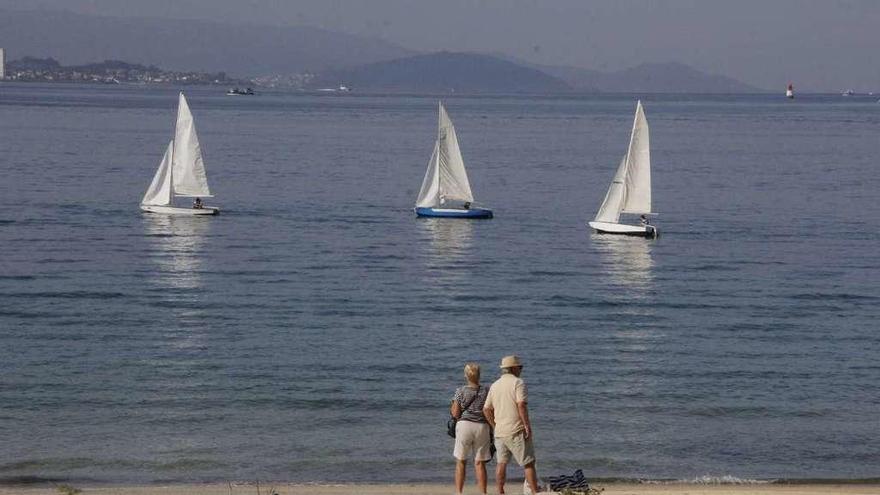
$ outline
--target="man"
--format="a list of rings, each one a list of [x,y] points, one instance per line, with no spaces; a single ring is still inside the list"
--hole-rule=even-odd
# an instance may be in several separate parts
[[[526,386],[520,377],[523,367],[518,356],[512,355],[503,358],[500,366],[502,375],[490,388],[483,410],[485,418],[494,429],[495,443],[497,454],[496,483],[499,494],[504,494],[507,464],[512,454],[517,463],[524,468],[525,476],[532,493],[539,493],[536,473],[532,431],[527,407],[528,397]]]

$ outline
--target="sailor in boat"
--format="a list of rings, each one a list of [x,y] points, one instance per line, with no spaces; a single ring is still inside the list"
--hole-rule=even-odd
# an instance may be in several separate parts
[[[471,203],[467,201],[465,203],[464,201],[463,208],[466,210],[470,210]]]
[[[203,204],[201,199],[198,197],[197,196],[193,202],[193,209],[201,209],[203,208]]]
[[[644,214],[643,213],[640,217],[640,222],[642,226],[646,226],[650,225],[650,223],[648,217]]]

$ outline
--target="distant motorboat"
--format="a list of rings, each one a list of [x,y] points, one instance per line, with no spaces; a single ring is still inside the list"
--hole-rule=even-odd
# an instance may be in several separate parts
[[[601,206],[594,219],[589,224],[597,233],[636,236],[650,238],[658,237],[658,230],[648,223],[646,215],[651,214],[651,177],[649,128],[640,100],[637,106],[628,149],[617,170]],[[621,213],[642,215],[642,225],[635,225],[619,223]]]
[[[203,205],[201,198],[213,197],[208,186],[199,140],[196,131],[193,117],[182,91],[179,95],[179,101],[174,138],[169,144],[151,183],[141,202],[140,209],[145,212],[173,215],[214,215],[220,212],[217,207]],[[192,208],[176,206],[172,203],[175,197],[195,197]]]
[[[490,209],[472,206],[474,200],[469,181],[453,124],[441,102],[439,108],[438,135],[416,203],[415,210],[418,217],[470,218],[493,218],[493,213]]]
[[[786,92],[786,97],[790,99],[794,99],[794,93],[793,84],[789,83],[787,87]]]
[[[842,93],[842,96],[854,96],[855,94],[855,92],[851,89],[847,90]]]
[[[351,88],[348,88],[350,87],[343,85],[341,85],[336,88],[320,88],[315,91],[321,92],[334,93],[340,92],[338,93],[346,93],[351,92]]]
[[[240,96],[245,95],[250,96],[255,95],[254,89],[247,87],[249,88],[241,89],[237,87],[236,88],[232,88],[227,91],[226,96]]]

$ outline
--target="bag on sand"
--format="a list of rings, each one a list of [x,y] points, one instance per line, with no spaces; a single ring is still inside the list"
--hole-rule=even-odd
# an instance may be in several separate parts
[[[447,435],[455,439],[456,435],[456,427],[458,419],[455,416],[451,416],[447,422]],[[462,407],[462,413],[468,409],[473,403],[479,395],[481,388],[479,386],[474,396],[467,404]]]
[[[585,477],[582,470],[578,469],[571,475],[552,476],[547,478],[548,486],[552,491],[572,490],[578,492],[589,493],[593,493],[588,481]]]

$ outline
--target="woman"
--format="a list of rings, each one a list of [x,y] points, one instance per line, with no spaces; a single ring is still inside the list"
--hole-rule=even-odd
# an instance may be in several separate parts
[[[490,444],[490,427],[482,412],[489,388],[480,386],[480,366],[475,363],[467,363],[464,368],[464,374],[468,384],[458,388],[452,400],[450,412],[452,416],[457,418],[455,445],[453,454],[456,460],[455,477],[456,492],[461,495],[464,485],[467,459],[473,451],[477,484],[482,494],[487,494],[487,485],[486,462],[491,459]]]

